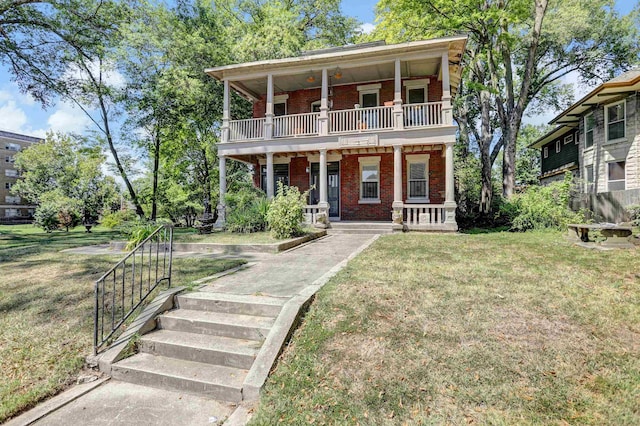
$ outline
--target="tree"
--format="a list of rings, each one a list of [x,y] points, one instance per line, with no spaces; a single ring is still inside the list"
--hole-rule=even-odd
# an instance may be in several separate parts
[[[49,134],[44,142],[33,145],[17,154],[15,164],[20,173],[20,177],[11,190],[30,203],[38,205],[36,212],[37,223],[47,224],[42,227],[49,230],[53,223],[61,224],[65,227],[72,227],[80,221],[87,223],[95,222],[105,207],[113,203],[118,197],[118,192],[113,178],[104,176],[102,169],[105,160],[99,150],[84,147],[83,142],[66,135]]]
[[[395,41],[455,34],[462,31],[469,34],[469,41],[464,58],[466,68],[460,92],[462,96],[455,106],[454,113],[469,141],[475,141],[479,148],[482,167],[482,185],[481,210],[488,212],[492,199],[491,174],[492,166],[501,149],[503,153],[503,195],[510,198],[515,184],[516,144],[523,117],[529,106],[563,107],[572,100],[561,83],[562,77],[576,71],[584,82],[601,81],[638,63],[640,49],[637,23],[638,9],[627,16],[618,16],[612,0],[517,0],[513,1],[461,0],[381,0],[377,7],[379,24],[372,37],[383,37]]]
[[[538,126],[527,124],[521,128],[516,145],[516,167],[515,184],[519,187],[526,187],[538,184],[541,171],[540,156],[540,149],[530,148],[530,145],[546,133],[548,126],[540,125]]]

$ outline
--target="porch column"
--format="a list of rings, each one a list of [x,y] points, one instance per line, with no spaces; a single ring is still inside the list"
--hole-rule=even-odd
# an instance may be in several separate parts
[[[444,205],[445,209],[445,224],[452,226],[456,230],[458,229],[455,214],[456,206],[454,188],[454,159],[453,148],[454,142],[446,143],[445,166],[445,201]]]
[[[223,112],[221,134],[221,142],[224,143],[228,142],[230,139],[229,131],[230,111],[230,84],[228,80],[223,80]]]
[[[226,156],[219,156],[219,199],[217,208],[218,214],[216,225],[221,227],[225,225],[226,219],[226,204],[225,199],[227,182],[226,181]]]
[[[401,63],[400,59],[396,59],[395,62],[394,97],[394,107],[393,111],[394,123],[394,129],[404,129],[402,107],[402,98],[401,71]]]
[[[396,145],[393,147],[394,151],[394,200],[392,206],[393,211],[392,216],[393,229],[402,230],[403,222],[403,209],[402,186],[402,145]]]
[[[327,150],[321,148],[319,158],[319,190],[320,196],[319,207],[329,209],[328,199],[327,176]]]
[[[268,73],[267,80],[267,97],[265,118],[264,137],[265,140],[269,140],[273,138],[273,119],[274,115],[273,100],[274,92],[273,75]]]
[[[267,171],[266,175],[267,183],[267,195],[268,199],[272,199],[275,193],[274,188],[274,181],[273,158],[273,153],[269,151],[266,155],[266,163]]]
[[[321,103],[318,125],[318,129],[319,135],[323,136],[328,135],[329,126],[328,119],[328,109],[329,111],[328,102],[328,72],[326,68],[322,68],[322,73]]]
[[[453,125],[453,119],[451,99],[450,79],[449,72],[449,60],[448,51],[446,51],[442,54],[441,61],[441,65],[442,85],[443,89],[442,96],[442,125]]]

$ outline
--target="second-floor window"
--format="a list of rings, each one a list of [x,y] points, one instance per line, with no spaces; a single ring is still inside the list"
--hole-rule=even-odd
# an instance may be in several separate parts
[[[18,171],[13,169],[5,169],[5,176],[10,177],[18,177]]]
[[[20,203],[21,200],[19,196],[5,196],[5,202],[11,204],[16,204]]]
[[[375,107],[379,106],[379,94],[381,87],[381,83],[371,84],[367,85],[357,86],[357,89],[359,93],[359,97],[360,105],[363,108]]]
[[[14,160],[13,156],[5,156],[5,162],[9,163],[13,163],[14,161]]]
[[[572,133],[571,135],[569,135],[565,136],[564,140],[564,144],[568,144],[572,142],[573,142],[574,137]]]
[[[606,107],[606,115],[607,141],[621,139],[625,137],[625,102],[623,101],[616,104]]]
[[[545,159],[548,158],[548,147],[544,147],[543,150],[543,156]]]
[[[12,185],[12,183],[8,182],[6,182],[5,185],[5,189],[7,189],[7,190],[11,189]]]
[[[555,147],[555,151],[556,153],[560,153],[561,151],[561,143],[559,139],[557,142],[556,140]]]
[[[586,115],[584,119],[585,135],[585,148],[589,148],[593,146],[594,140],[594,131],[595,123],[593,113],[589,113],[591,114]]]
[[[20,149],[20,145],[12,143],[8,143],[5,145],[5,149],[7,150],[14,151],[19,151]]]

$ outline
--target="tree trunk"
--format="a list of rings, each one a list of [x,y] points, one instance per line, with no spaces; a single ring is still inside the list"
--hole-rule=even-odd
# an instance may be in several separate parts
[[[152,203],[151,220],[155,221],[157,217],[157,202],[158,180],[159,167],[160,149],[160,138],[157,130],[154,136],[154,153],[153,174],[152,197]]]
[[[490,159],[489,149],[481,149],[481,185],[480,204],[479,209],[480,213],[487,214],[491,211],[491,207],[493,194],[492,175],[492,163]]]
[[[514,194],[515,182],[516,147],[517,132],[513,132],[513,129],[509,129],[503,136],[504,140],[503,159],[502,171],[503,177],[502,185],[503,189],[503,197],[509,199]]]

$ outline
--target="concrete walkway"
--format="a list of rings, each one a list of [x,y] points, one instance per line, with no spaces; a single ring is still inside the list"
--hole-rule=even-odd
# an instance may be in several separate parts
[[[112,380],[108,381],[34,422],[34,413],[39,407],[9,422],[8,426],[32,424],[43,425],[81,424],[86,425],[126,425],[130,424],[151,425],[204,425],[221,424],[235,409],[234,405],[200,396],[151,388]],[[252,253],[246,257],[255,264],[247,268],[208,283],[199,291],[245,295],[266,295],[290,299],[304,291],[314,291],[332,274],[353,254],[373,240],[373,235],[347,235],[331,235],[279,254]],[[222,255],[209,254],[213,257]]]

